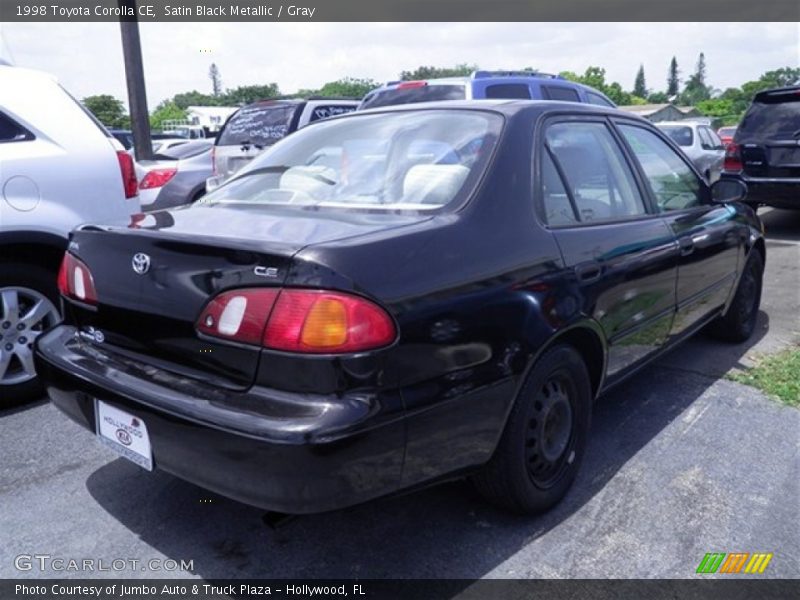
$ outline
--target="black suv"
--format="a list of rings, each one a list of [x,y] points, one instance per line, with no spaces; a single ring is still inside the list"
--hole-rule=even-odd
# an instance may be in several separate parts
[[[733,141],[726,149],[723,177],[742,180],[748,187],[747,202],[753,205],[765,204],[781,208],[800,208],[800,85],[762,91],[757,94],[738,128]]]

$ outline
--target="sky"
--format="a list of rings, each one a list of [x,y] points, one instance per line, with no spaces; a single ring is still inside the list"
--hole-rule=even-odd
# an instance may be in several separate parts
[[[765,71],[787,66],[800,66],[800,23],[144,23],[140,25],[149,109],[177,93],[194,89],[210,94],[209,65],[217,63],[224,88],[276,82],[284,94],[312,87],[347,76],[369,78],[381,82],[397,78],[402,70],[412,70],[421,65],[450,66],[461,63],[477,64],[483,69],[514,69],[533,67],[544,72],[572,71],[582,73],[590,64],[606,68],[606,81],[619,81],[624,89],[631,90],[639,64],[644,66],[648,89],[664,90],[669,60],[675,55],[684,80],[693,72],[700,51],[705,53],[708,83],[721,90],[758,78]],[[16,65],[52,72],[78,98],[96,94],[110,94],[128,103],[118,23],[0,23],[0,41],[4,41]]]

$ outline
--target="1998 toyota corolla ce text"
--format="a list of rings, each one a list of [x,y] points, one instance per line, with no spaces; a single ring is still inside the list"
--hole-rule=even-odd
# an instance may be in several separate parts
[[[239,501],[290,514],[331,510],[446,478],[469,476],[488,499],[520,513],[545,510],[563,497],[574,479],[586,447],[593,402],[598,395],[671,346],[708,324],[722,337],[741,342],[752,334],[759,305],[765,249],[759,218],[741,200],[747,191],[740,182],[719,182],[711,189],[670,140],[647,122],[604,107],[538,101],[469,101],[376,109],[319,122],[282,140],[194,206],[134,217],[128,227],[84,226],[74,232],[58,278],[66,313],[64,323],[36,339],[36,359],[53,403],[105,443],[147,469],[159,468]]]

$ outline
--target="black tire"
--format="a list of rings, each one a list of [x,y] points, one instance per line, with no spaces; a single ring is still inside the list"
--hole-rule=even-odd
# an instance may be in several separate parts
[[[60,310],[59,294],[57,290],[56,273],[39,266],[15,263],[0,263],[0,289],[27,289],[37,292],[47,298],[56,310]],[[4,383],[0,376],[0,409],[8,408],[22,403],[40,398],[44,391],[38,376],[19,383]],[[16,342],[19,338],[14,339],[16,328],[12,326],[6,327],[4,307],[0,302],[0,335],[5,339],[0,339],[0,353],[4,350],[6,344]],[[22,367],[20,363],[11,363],[9,369]],[[41,325],[36,328],[36,334],[45,328]],[[17,333],[21,335],[27,334],[24,330]],[[28,338],[34,337],[28,332]],[[52,319],[47,320],[52,326]]]
[[[589,432],[593,399],[589,374],[584,361],[575,349],[567,345],[557,345],[545,353],[532,368],[515,402],[500,441],[491,460],[472,479],[479,493],[495,505],[518,513],[535,514],[549,509],[562,499],[574,481],[584,454]],[[565,395],[570,414],[564,413]],[[568,432],[564,433],[565,421]]]
[[[713,336],[721,340],[733,343],[740,343],[749,339],[755,329],[759,310],[762,290],[764,265],[760,252],[755,249],[751,250],[740,278],[734,298],[726,313],[711,324],[710,331]]]

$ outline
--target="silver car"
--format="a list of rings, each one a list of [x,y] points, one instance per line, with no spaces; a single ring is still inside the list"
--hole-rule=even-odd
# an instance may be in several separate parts
[[[725,151],[723,142],[711,127],[703,123],[688,121],[675,121],[673,122],[660,122],[655,124],[661,129],[676,143],[710,184],[719,179],[723,166]]]
[[[139,161],[136,166],[139,183],[139,192],[142,211],[151,211],[174,207],[193,202],[206,192],[206,180],[213,172],[212,155],[213,140],[204,139],[190,141],[159,152],[152,161]]]

